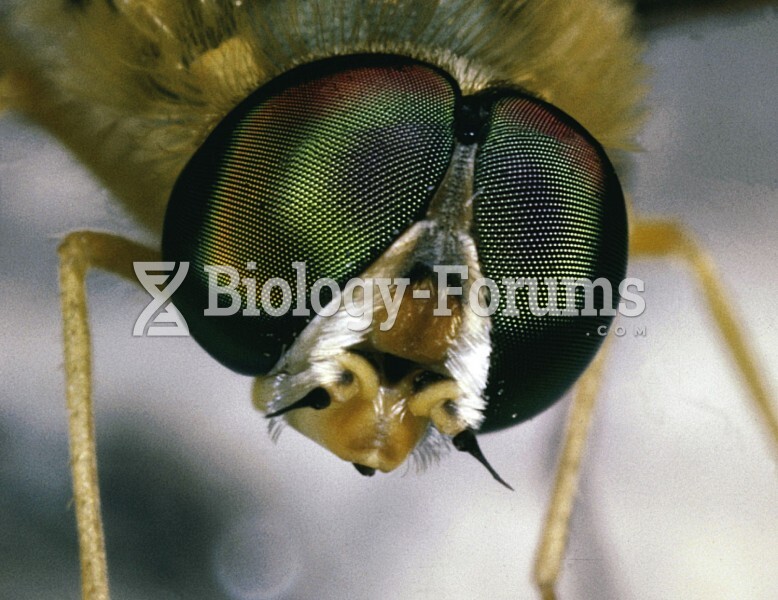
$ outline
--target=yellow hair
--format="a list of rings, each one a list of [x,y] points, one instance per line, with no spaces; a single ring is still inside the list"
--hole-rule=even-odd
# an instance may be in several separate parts
[[[613,0],[497,0],[477,2],[469,0],[293,0],[285,2],[128,0],[60,2],[28,1],[8,10],[0,27],[0,70],[5,76],[0,92],[4,103],[29,115],[63,140],[147,226],[159,233],[169,193],[181,169],[215,124],[243,98],[272,77],[300,63],[335,54],[366,52],[400,53],[431,62],[451,71],[467,93],[497,82],[515,84],[569,112],[609,149],[630,149],[640,113],[642,71],[639,62],[640,45],[634,39],[630,10],[624,2]]]

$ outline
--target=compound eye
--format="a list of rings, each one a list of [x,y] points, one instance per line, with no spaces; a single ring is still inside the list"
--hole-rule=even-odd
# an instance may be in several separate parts
[[[609,314],[567,316],[548,312],[550,296],[556,296],[558,310],[567,308],[565,282],[585,280],[604,283],[589,290],[595,309],[618,306],[618,287],[625,274],[627,250],[627,226],[624,199],[614,171],[600,144],[578,123],[551,105],[509,90],[484,93],[480,101],[490,106],[486,135],[476,162],[475,183],[478,193],[474,207],[474,234],[484,275],[497,283],[502,299],[492,319],[492,350],[483,431],[502,428],[533,416],[554,402],[580,375],[603,339],[597,329],[611,320]],[[574,309],[585,309],[586,288],[574,287]],[[506,277],[520,284],[513,294],[505,284]],[[557,283],[556,294],[546,283],[547,279]],[[507,306],[508,295],[515,297],[515,307]],[[538,289],[533,300],[533,281]]]
[[[311,318],[293,309],[307,305],[312,285],[321,278],[331,278],[341,287],[371,264],[410,224],[421,218],[448,165],[454,141],[453,122],[457,91],[449,76],[431,66],[398,57],[367,55],[329,59],[292,70],[257,90],[220,123],[184,169],[172,192],[164,227],[163,254],[165,260],[190,262],[189,276],[173,298],[195,338],[215,358],[236,371],[256,375],[266,373]],[[236,293],[218,295],[220,312],[237,311],[233,316],[206,317],[203,312],[212,305],[208,295],[209,278]],[[242,311],[252,308],[252,294],[260,314],[248,317]],[[326,305],[329,288],[324,287],[319,300]],[[292,263],[305,263],[305,281],[300,267]]]

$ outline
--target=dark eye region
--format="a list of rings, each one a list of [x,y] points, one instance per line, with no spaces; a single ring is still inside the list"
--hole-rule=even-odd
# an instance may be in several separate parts
[[[273,277],[296,283],[298,274],[291,263],[305,262],[307,296],[314,282],[327,276],[342,286],[372,263],[409,225],[423,217],[427,203],[446,171],[454,143],[452,124],[457,97],[452,80],[436,69],[413,61],[380,56],[343,58],[310,64],[283,75],[252,94],[219,124],[183,171],[172,193],[164,227],[163,254],[166,260],[189,261],[191,274],[173,299],[184,316],[194,337],[217,359],[239,372],[258,375],[268,371],[310,319],[290,314],[275,316],[202,318],[207,301],[207,265],[233,265],[242,275],[263,283]],[[245,265],[254,262],[256,268],[250,272]]]
[[[602,340],[601,329],[613,319],[607,313],[588,316],[533,312],[533,308],[548,308],[549,288],[541,283],[549,279],[557,283],[557,296],[563,295],[563,282],[583,280],[594,282],[601,278],[610,283],[612,291],[595,286],[593,306],[615,308],[619,300],[618,287],[625,274],[627,258],[627,226],[625,205],[618,179],[601,146],[582,127],[556,108],[530,98],[488,91],[493,98],[488,124],[488,133],[481,147],[474,175],[479,195],[474,205],[474,234],[484,275],[498,283],[501,294],[500,306],[492,318],[492,351],[482,431],[500,428],[531,417],[548,407],[574,383],[594,355]],[[539,283],[533,306],[529,285],[514,292],[516,311],[505,311],[509,295],[503,282],[507,278],[522,278]],[[585,290],[576,286],[574,297],[576,311],[585,305]],[[558,313],[567,305],[558,301]]]
[[[609,280],[613,285],[610,297],[597,300],[615,305],[626,265],[627,229],[623,195],[612,167],[601,146],[577,122],[554,107],[514,89],[497,88],[464,97],[453,77],[437,67],[407,58],[382,55],[360,55],[331,58],[299,67],[267,83],[235,108],[213,131],[180,175],[170,198],[163,234],[163,259],[190,263],[188,276],[172,297],[196,340],[215,358],[235,371],[252,375],[267,374],[310,321],[309,300],[314,283],[327,277],[341,287],[367,270],[405,231],[424,218],[459,144],[476,144],[472,230],[483,275],[495,282],[500,292],[499,308],[492,316],[492,349],[483,430],[499,429],[533,416],[555,401],[584,370],[602,339],[595,331],[612,317],[533,315],[526,286],[513,292],[515,311],[505,311],[510,278]],[[214,264],[234,268],[240,308],[245,309],[264,282],[284,280],[295,297],[288,309],[208,318],[210,270]],[[284,309],[278,285],[266,301]],[[584,292],[575,290],[576,307],[584,307]],[[328,287],[322,288],[321,303],[328,301]],[[549,301],[541,287],[540,304]],[[235,299],[218,296],[222,305]]]

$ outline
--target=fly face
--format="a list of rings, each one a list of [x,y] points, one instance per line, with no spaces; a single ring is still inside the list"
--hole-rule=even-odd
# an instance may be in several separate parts
[[[555,401],[585,368],[602,339],[594,332],[609,321],[626,264],[626,215],[620,185],[601,146],[571,117],[514,87],[493,87],[465,96],[453,76],[429,64],[393,55],[352,55],[324,60],[295,69],[263,86],[224,119],[185,168],[172,193],[162,245],[165,260],[191,262],[194,273],[174,298],[196,339],[218,360],[237,371],[258,376],[254,403],[278,424],[283,420],[367,473],[395,470],[414,451],[424,457],[452,440],[479,456],[472,432],[500,429],[534,416]],[[611,286],[586,289],[584,283],[605,280]],[[600,311],[590,311],[595,291]],[[291,290],[298,293],[292,310]]]

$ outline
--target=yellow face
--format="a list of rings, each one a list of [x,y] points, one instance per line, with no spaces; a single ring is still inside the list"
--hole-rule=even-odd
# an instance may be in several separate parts
[[[304,406],[310,407],[312,395],[323,400],[319,410],[289,410],[290,406],[278,410],[274,415],[286,414],[288,424],[344,460],[352,463],[369,475],[376,471],[389,472],[403,464],[433,426],[439,433],[454,436],[467,429],[467,423],[458,416],[455,401],[463,395],[458,384],[448,376],[441,375],[451,343],[456,338],[461,325],[461,307],[450,301],[451,316],[438,318],[432,314],[437,304],[436,294],[432,294],[429,300],[406,305],[397,315],[397,327],[384,331],[376,327],[354,351],[344,352],[337,357],[337,377],[310,392],[303,401]],[[255,405],[268,413],[274,396],[271,390],[276,378],[260,378],[255,388]],[[408,290],[435,289],[426,280]],[[383,311],[377,310],[377,322],[385,322],[386,307]]]
[[[324,387],[332,403],[326,411],[300,410],[291,412],[287,418],[289,424],[342,459],[368,469],[389,472],[402,465],[426,431],[430,420],[424,416],[415,416],[409,406],[413,396],[412,374],[397,382],[391,382],[379,379],[376,370],[368,361],[357,354],[347,354],[342,357],[343,376],[341,380]]]

